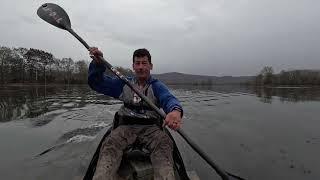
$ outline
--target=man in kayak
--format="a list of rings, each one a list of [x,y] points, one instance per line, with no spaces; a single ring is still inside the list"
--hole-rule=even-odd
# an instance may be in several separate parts
[[[89,86],[94,90],[100,93],[119,99],[124,103],[117,113],[119,121],[119,126],[112,130],[111,134],[105,139],[101,148],[96,171],[93,179],[97,180],[108,179],[118,179],[117,171],[120,165],[124,150],[130,145],[134,143],[139,143],[151,152],[150,157],[154,171],[154,179],[158,180],[162,179],[171,180],[175,179],[174,174],[172,154],[173,148],[173,143],[170,138],[160,127],[166,125],[174,130],[180,129],[181,124],[181,120],[183,113],[182,107],[176,97],[172,95],[166,86],[160,81],[155,79],[150,75],[153,65],[151,62],[151,55],[147,49],[138,49],[133,54],[133,62],[132,67],[135,73],[134,77],[130,78],[132,84],[151,100],[154,104],[163,109],[166,114],[166,118],[161,125],[162,118],[151,108],[133,91],[120,79],[116,77],[109,77],[104,74],[106,67],[98,57],[104,54],[97,48],[94,47],[89,49],[90,54],[93,59],[89,66],[88,81]]]

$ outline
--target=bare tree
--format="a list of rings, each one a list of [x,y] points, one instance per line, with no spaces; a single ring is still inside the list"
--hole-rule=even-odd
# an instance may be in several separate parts
[[[74,60],[73,62],[72,58],[62,58],[61,63],[62,67],[64,71],[64,81],[68,83],[66,84],[70,84],[70,82],[72,79],[71,80],[72,76],[72,73],[74,69]]]
[[[80,60],[75,63],[75,71],[77,79],[77,83],[85,83],[87,82],[88,70],[88,62],[84,60]]]
[[[266,85],[271,85],[273,82],[273,74],[274,72],[272,67],[270,66],[265,66],[262,70],[260,74],[262,75],[263,79],[263,84]]]
[[[4,81],[5,79],[5,67],[8,62],[8,58],[9,58],[11,53],[11,49],[6,47],[0,47],[0,53],[1,67],[0,71],[1,77],[1,85],[2,85],[6,82]]]

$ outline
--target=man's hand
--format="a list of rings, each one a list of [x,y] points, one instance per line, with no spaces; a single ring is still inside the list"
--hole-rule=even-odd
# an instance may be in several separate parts
[[[174,130],[178,130],[181,126],[181,112],[176,110],[175,110],[171,112],[166,115],[166,118],[163,124],[163,126],[164,128],[167,124],[168,126],[168,127]]]
[[[101,57],[99,56],[103,57],[103,53],[96,47],[91,47],[87,50],[89,50],[89,54],[92,59],[97,63],[99,64],[102,63],[102,62],[99,57]]]

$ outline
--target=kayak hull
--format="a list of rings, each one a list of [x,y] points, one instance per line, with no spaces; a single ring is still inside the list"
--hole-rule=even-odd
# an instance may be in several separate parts
[[[153,171],[150,159],[150,153],[146,152],[138,147],[132,147],[132,148],[125,150],[120,167],[118,170],[118,175],[124,179],[135,180],[146,180],[153,179]],[[183,160],[176,144],[172,136],[168,130],[164,128],[164,130],[172,140],[174,146],[173,151],[174,168],[175,172],[175,176],[177,180],[188,180],[190,179],[184,165]],[[92,158],[85,175],[83,180],[92,180],[94,175],[99,157],[101,147],[103,142],[109,135],[114,127],[110,127],[104,135],[99,144]],[[117,125],[117,122],[114,122],[114,125]]]

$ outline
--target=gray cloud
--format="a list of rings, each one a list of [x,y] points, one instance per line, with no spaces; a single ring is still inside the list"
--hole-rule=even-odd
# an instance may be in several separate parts
[[[76,2],[59,0],[55,2],[63,7],[69,14],[74,30],[90,44],[100,47],[112,64],[131,68],[131,58],[134,48],[147,47],[152,53],[155,73],[169,72],[174,71],[197,74],[218,75],[255,75],[263,66],[270,65],[277,71],[284,69],[320,69],[320,58],[320,40],[319,35],[320,26],[317,20],[320,14],[318,10],[320,2],[312,0],[279,0],[275,1],[265,0],[205,0],[201,1],[183,0],[172,1],[166,0],[142,0],[138,1],[122,0],[113,1],[97,0],[86,1],[82,0]],[[71,57],[75,59],[84,59],[89,58],[85,49],[71,35],[44,22],[36,16],[36,10],[45,0],[36,1],[28,0],[23,1],[13,0],[4,0],[0,9],[0,44],[7,46],[18,46],[39,48],[51,52],[58,57]]]

